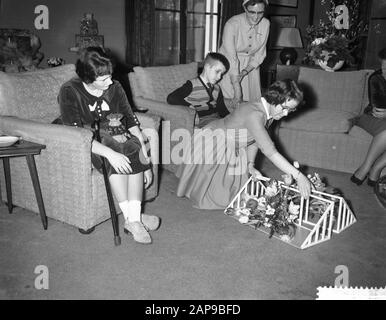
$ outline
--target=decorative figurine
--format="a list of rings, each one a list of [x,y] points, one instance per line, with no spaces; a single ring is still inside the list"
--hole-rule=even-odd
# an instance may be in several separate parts
[[[94,15],[91,13],[84,13],[84,15],[80,23],[80,34],[82,35],[86,35],[90,36],[94,35],[98,35],[98,27],[97,22],[94,18]]]
[[[130,134],[126,131],[124,126],[121,122],[120,120],[122,119],[123,115],[119,113],[112,113],[106,116],[109,121],[107,128],[107,130],[112,137],[118,142],[123,143],[127,141],[127,137],[131,138],[130,137]]]

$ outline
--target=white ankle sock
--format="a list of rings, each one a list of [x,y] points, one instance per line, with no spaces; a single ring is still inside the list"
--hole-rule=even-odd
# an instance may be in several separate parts
[[[124,201],[119,203],[119,206],[122,211],[123,214],[125,219],[126,220],[130,222],[141,221],[141,201],[137,200],[126,200]]]

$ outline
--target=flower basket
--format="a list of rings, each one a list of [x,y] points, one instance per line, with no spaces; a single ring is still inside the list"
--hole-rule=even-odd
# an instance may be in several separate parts
[[[225,214],[237,220],[241,223],[263,232],[270,236],[285,242],[299,249],[305,249],[323,242],[330,240],[333,233],[340,233],[356,222],[356,218],[343,197],[340,196],[314,190],[308,200],[300,197],[300,193],[296,187],[286,185],[282,182],[278,182],[276,200],[272,196],[267,197],[267,193],[271,191],[271,187],[266,185],[260,181],[254,181],[250,178],[224,211]],[[260,199],[269,199],[269,201],[276,210],[283,213],[287,217],[285,223],[281,223],[280,217],[274,219],[269,217],[270,205],[263,215],[258,214],[262,212],[259,208],[263,201]],[[255,205],[252,204],[256,201]]]

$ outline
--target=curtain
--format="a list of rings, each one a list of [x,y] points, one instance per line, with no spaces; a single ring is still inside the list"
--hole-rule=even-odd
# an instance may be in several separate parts
[[[127,38],[126,57],[126,62],[132,65],[148,66],[153,65],[154,55],[154,41],[155,37],[154,22],[154,17],[155,7],[154,0],[125,0],[125,7],[126,34]]]
[[[244,10],[242,6],[242,0],[220,0],[221,2],[221,19],[219,28],[218,41],[218,47],[220,47],[222,42],[222,35],[225,23],[233,16],[241,13],[245,11]]]

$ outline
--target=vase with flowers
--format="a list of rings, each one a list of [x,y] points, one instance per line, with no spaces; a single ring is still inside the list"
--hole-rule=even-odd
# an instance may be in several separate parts
[[[327,36],[323,38],[316,38],[311,44],[309,50],[309,56],[324,69],[327,71],[333,71],[338,70],[342,67],[345,62],[353,62],[353,57],[352,57],[348,48],[348,40],[344,36],[332,34]]]
[[[352,66],[359,63],[360,47],[360,43],[363,35],[367,29],[367,26],[361,18],[359,13],[360,5],[360,0],[322,0],[321,3],[326,9],[326,20],[320,20],[319,25],[311,25],[306,28],[306,39],[308,43],[303,61],[304,64],[313,65],[318,65],[328,71],[335,71],[342,67],[344,63]],[[346,7],[348,11],[348,20],[346,28],[336,28],[337,10],[338,4]]]

